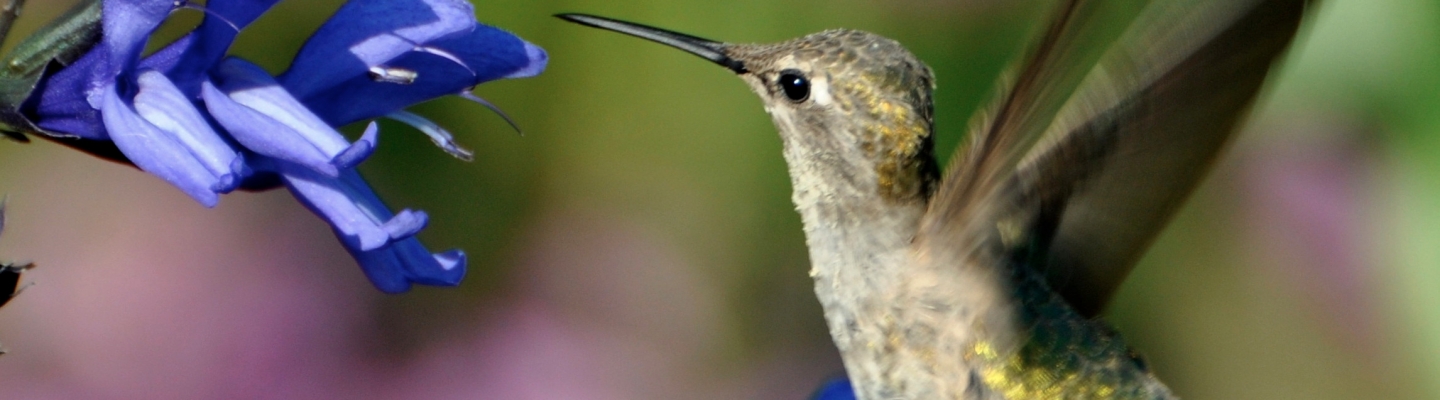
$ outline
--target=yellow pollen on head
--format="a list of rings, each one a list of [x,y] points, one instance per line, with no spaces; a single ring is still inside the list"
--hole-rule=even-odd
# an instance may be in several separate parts
[[[878,195],[892,201],[910,201],[924,198],[921,189],[925,183],[920,175],[918,156],[929,134],[929,126],[912,104],[885,90],[885,85],[876,86],[876,82],[884,83],[888,75],[863,75],[861,79],[835,79],[830,82],[830,87],[842,109],[853,110],[854,116],[862,121],[856,136],[858,148],[873,161]]]

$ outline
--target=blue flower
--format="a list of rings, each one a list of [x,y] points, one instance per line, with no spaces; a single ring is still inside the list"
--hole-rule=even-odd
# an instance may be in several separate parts
[[[501,30],[475,22],[471,5],[463,0],[350,0],[306,42],[288,71],[276,77],[250,62],[225,55],[239,30],[268,10],[278,0],[210,0],[206,18],[196,30],[148,57],[140,57],[149,36],[172,12],[186,4],[172,0],[103,0],[101,41],[79,60],[42,81],[24,108],[28,117],[49,135],[112,143],[133,165],[174,185],[206,207],[218,205],[219,196],[239,188],[266,188],[282,182],[302,203],[327,222],[378,289],[392,293],[407,291],[412,284],[456,286],[465,274],[465,254],[457,249],[433,255],[413,237],[429,222],[425,212],[408,210],[392,213],[354,170],[378,145],[378,129],[373,121],[357,141],[347,140],[334,127],[389,115],[415,125],[438,141],[449,138],[427,120],[403,111],[405,107],[444,95],[468,95],[468,88],[493,79],[530,77],[543,71],[548,58],[543,50]]]
[[[840,377],[831,379],[826,382],[814,393],[810,397],[811,400],[855,400],[856,396],[852,385],[847,377]]]

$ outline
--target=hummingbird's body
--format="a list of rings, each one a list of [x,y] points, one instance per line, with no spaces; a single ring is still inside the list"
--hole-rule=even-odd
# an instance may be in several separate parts
[[[1178,35],[1157,35],[1155,40],[1177,48],[1153,57],[1155,65],[1132,65],[1148,46],[1118,46],[1121,61],[1097,67],[1099,77],[1084,82],[1103,87],[1081,92],[1082,106],[1061,108],[1085,74],[1067,74],[1063,63],[1077,60],[1072,42],[1088,28],[1082,18],[1105,2],[1069,0],[1020,73],[1019,80],[980,124],[942,182],[933,153],[932,71],[895,41],[855,30],[831,30],[775,44],[753,45],[721,43],[651,27],[592,16],[568,14],[561,18],[671,45],[724,66],[739,75],[763,101],[780,134],[793,188],[793,199],[804,226],[817,294],[858,399],[1172,398],[1169,391],[1109,326],[1071,304],[1103,305],[1149,239],[1130,228],[1077,220],[1134,221],[1135,229],[1157,229],[1204,170],[1254,96],[1270,64],[1292,36],[1305,0],[1233,0],[1157,11],[1158,19],[1200,16],[1224,21],[1220,28],[1183,27]],[[1137,170],[1148,173],[1137,184],[1179,188],[1158,196],[1109,195],[1085,190]],[[1073,298],[1050,287],[1077,272],[1086,288]],[[1158,158],[1148,147],[1180,147]],[[1253,41],[1234,56],[1225,45]],[[1075,246],[1088,240],[1104,246]],[[1223,80],[1227,86],[1206,88]]]

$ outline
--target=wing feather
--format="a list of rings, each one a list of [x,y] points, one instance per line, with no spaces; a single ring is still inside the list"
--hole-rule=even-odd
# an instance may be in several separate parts
[[[1019,83],[971,143],[933,200],[922,234],[952,236],[949,240],[926,241],[973,247],[979,243],[1002,243],[1001,251],[1023,251],[1031,265],[1046,272],[1047,282],[1084,315],[1098,314],[1154,237],[1205,174],[1248,110],[1274,63],[1292,41],[1309,0],[1182,0],[1151,3],[1110,48],[1067,93],[1062,107],[1049,110],[1051,99],[1019,96],[1047,83]],[[1042,109],[1018,114],[1035,120],[1020,120],[1006,115],[1029,105]],[[1056,24],[1084,25],[1073,20]]]

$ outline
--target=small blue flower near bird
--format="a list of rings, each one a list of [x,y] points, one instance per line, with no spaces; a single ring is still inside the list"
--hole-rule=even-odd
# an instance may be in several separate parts
[[[833,378],[824,383],[818,390],[811,395],[810,400],[855,400],[856,396],[852,385],[848,378],[842,377]]]
[[[41,80],[20,110],[45,135],[73,143],[110,144],[122,155],[112,155],[172,184],[204,206],[216,207],[220,195],[239,188],[262,189],[284,185],[308,208],[327,222],[376,287],[387,293],[404,292],[414,285],[456,286],[465,275],[466,253],[456,249],[432,255],[414,236],[429,222],[425,212],[406,209],[393,214],[354,169],[378,144],[378,128],[373,121],[353,143],[336,130],[336,126],[387,116],[417,127],[448,152],[463,159],[470,155],[437,125],[402,109],[420,102],[447,95],[459,95],[490,105],[467,93],[471,87],[490,80],[533,76],[544,70],[548,59],[544,50],[502,30],[476,22],[471,4],[462,0],[352,0],[345,4],[308,40],[285,73],[275,76],[243,59],[225,54],[239,32],[279,0],[212,0],[202,7],[172,0],[103,0],[99,5],[102,36],[85,55]],[[140,57],[149,37],[172,13],[181,8],[201,9],[207,16],[194,31],[147,57]]]

